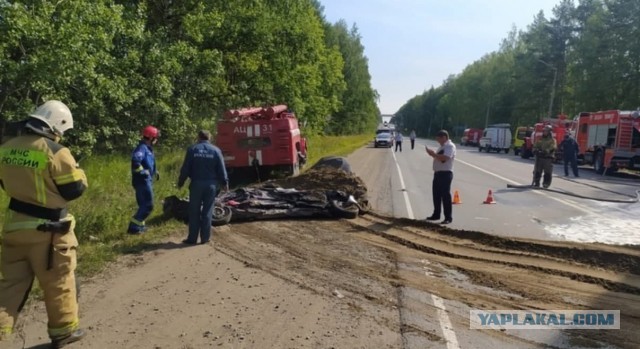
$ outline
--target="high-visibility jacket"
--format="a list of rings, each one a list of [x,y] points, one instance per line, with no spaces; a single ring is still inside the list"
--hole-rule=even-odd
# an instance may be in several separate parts
[[[534,153],[536,153],[538,157],[545,158],[552,158],[555,156],[555,152],[557,147],[555,139],[550,135],[548,136],[543,136],[535,143],[534,148]]]
[[[11,139],[0,146],[0,184],[11,198],[4,228],[5,232],[24,229],[32,229],[40,223],[47,221],[55,221],[64,219],[67,215],[67,203],[81,196],[88,186],[86,176],[83,170],[79,169],[69,149],[46,137],[33,134],[26,134]]]

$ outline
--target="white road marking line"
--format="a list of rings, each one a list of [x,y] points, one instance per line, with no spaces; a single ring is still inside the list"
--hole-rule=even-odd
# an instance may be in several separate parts
[[[431,293],[431,298],[435,307],[437,308],[438,318],[444,337],[446,341],[447,349],[460,349],[452,324],[447,314],[443,299]],[[397,168],[408,214],[408,218],[414,219],[413,213],[405,186],[401,170],[394,152],[392,152],[393,157]],[[429,276],[426,271],[424,276]]]
[[[391,149],[393,157],[399,175],[401,187],[403,194],[407,211],[407,218],[411,219],[415,219],[412,208],[410,204],[408,193],[406,189],[401,170],[394,152]]]
[[[437,309],[440,324],[446,341],[447,349],[460,349],[453,327],[447,314],[443,299],[436,295],[431,294],[432,301]]]
[[[558,198],[555,197],[538,190],[533,190],[534,193],[541,195],[566,205],[574,208],[582,212],[594,215],[601,217],[605,216],[600,213],[586,208],[573,203],[569,201]],[[518,185],[522,185],[519,183],[502,176],[474,165],[470,163],[463,161],[457,158],[455,161],[463,164],[495,177],[505,181],[511,184]]]

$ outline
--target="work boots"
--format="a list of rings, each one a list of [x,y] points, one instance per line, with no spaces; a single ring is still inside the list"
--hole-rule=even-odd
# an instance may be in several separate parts
[[[540,182],[542,175],[542,173],[538,173],[534,172],[533,180],[532,185],[534,187],[540,187]]]
[[[542,184],[545,189],[550,187],[552,180],[552,175],[549,173],[545,173],[543,178],[543,182]]]
[[[86,333],[83,329],[79,329],[65,336],[53,338],[52,337],[51,348],[54,349],[62,348],[67,345],[78,341],[85,337]]]

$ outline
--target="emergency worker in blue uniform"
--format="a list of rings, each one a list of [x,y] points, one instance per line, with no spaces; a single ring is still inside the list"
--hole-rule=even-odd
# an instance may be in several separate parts
[[[179,189],[183,186],[187,178],[190,178],[189,217],[189,233],[183,244],[196,244],[199,236],[202,244],[208,243],[211,236],[212,210],[219,188],[224,187],[228,192],[228,178],[222,154],[219,148],[210,143],[211,135],[208,131],[202,130],[198,133],[198,142],[187,149],[186,155],[182,166],[177,184]]]
[[[569,172],[568,168],[570,163],[573,174],[575,177],[579,177],[578,171],[577,158],[577,154],[579,151],[579,146],[577,142],[571,135],[567,133],[564,137],[564,140],[561,142],[560,147],[563,155],[564,165],[564,172],[565,176],[569,176]]]
[[[132,185],[135,191],[136,201],[138,205],[138,209],[131,219],[128,229],[128,234],[140,234],[146,231],[145,220],[151,213],[153,209],[153,180],[159,180],[159,174],[156,168],[155,158],[152,147],[156,144],[160,133],[156,127],[152,126],[146,126],[142,131],[142,138],[132,154],[131,166],[132,176]]]

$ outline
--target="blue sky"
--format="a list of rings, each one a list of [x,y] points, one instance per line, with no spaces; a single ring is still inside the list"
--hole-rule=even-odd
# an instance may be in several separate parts
[[[373,87],[380,93],[379,108],[383,114],[394,114],[405,102],[433,86],[438,87],[450,74],[459,74],[468,65],[479,59],[485,54],[497,50],[501,42],[514,26],[524,31],[541,9],[547,18],[552,17],[552,9],[562,0],[321,0],[327,21],[335,22],[343,18],[349,26],[356,23],[368,58]]]

